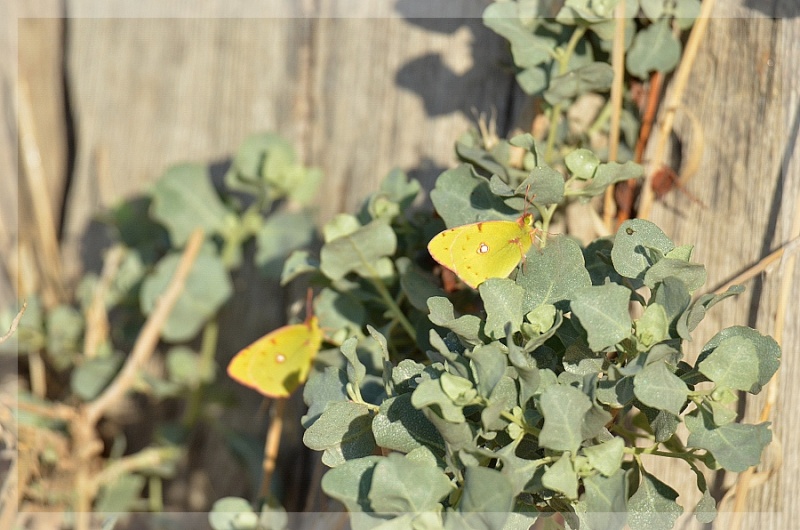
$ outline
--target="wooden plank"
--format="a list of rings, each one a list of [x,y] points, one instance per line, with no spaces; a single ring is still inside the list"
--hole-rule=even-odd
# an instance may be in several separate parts
[[[470,19],[405,19],[387,3],[358,10],[325,3],[310,18],[242,20],[218,19],[121,20],[81,19],[71,20],[69,61],[76,109],[78,149],[74,184],[69,206],[66,243],[74,262],[91,211],[116,199],[137,192],[160,175],[166,165],[182,160],[221,160],[228,156],[248,133],[272,129],[292,139],[308,163],[321,167],[326,175],[318,207],[321,222],[341,211],[352,211],[393,166],[412,169],[430,189],[436,174],[453,163],[453,139],[473,121],[472,110],[504,112],[512,80],[499,66],[505,44],[482,25],[479,18],[482,2],[463,2]],[[415,17],[431,13],[429,8],[410,10]],[[71,8],[80,11],[82,2],[71,2]],[[202,2],[196,12],[203,14]]]
[[[102,242],[99,226],[90,224],[91,217],[101,207],[144,190],[170,164],[186,160],[221,162],[228,158],[247,135],[264,129],[279,132],[294,141],[307,163],[321,167],[326,175],[318,199],[321,222],[339,211],[352,211],[394,165],[415,170],[429,188],[437,172],[453,164],[453,139],[469,125],[472,108],[485,111],[496,107],[500,116],[512,79],[498,69],[504,45],[475,19],[475,2],[464,2],[472,18],[454,22],[440,19],[408,21],[385,5],[378,11],[360,12],[361,19],[340,18],[349,12],[328,11],[301,18],[239,19],[70,19],[68,63],[76,118],[77,153],[74,180],[68,204],[65,249],[74,275],[80,264],[91,269],[99,268],[98,243]],[[283,309],[275,305],[271,318],[258,311],[248,312],[239,327],[263,329],[264,323],[282,321]],[[206,16],[215,2],[199,3],[193,13]],[[81,12],[87,2],[70,2],[70,12]],[[258,303],[264,293],[257,291],[242,295]],[[472,53],[480,55],[471,68]],[[471,40],[481,42],[473,50]],[[461,79],[469,82],[459,89]]]
[[[694,259],[707,265],[709,289],[721,285],[787,241],[794,211],[799,208],[800,166],[796,156],[798,87],[796,65],[800,63],[797,46],[800,35],[798,19],[772,20],[763,13],[731,1],[719,1],[697,60],[676,131],[685,161],[701,135],[705,148],[698,173],[688,182],[688,190],[705,204],[696,204],[676,190],[654,208],[653,218],[678,244],[696,244]],[[792,354],[800,348],[800,323],[790,308],[785,337],[780,399],[772,415],[774,437],[783,442],[783,466],[765,485],[751,491],[742,528],[788,528],[789,519],[782,519],[782,513],[798,512],[798,485],[789,479],[797,469],[800,452],[791,441],[799,426],[797,415],[791,412],[798,403],[796,391],[790,383],[797,376],[798,366]],[[721,328],[733,325],[748,325],[768,334],[774,331],[775,310],[782,274],[794,275],[794,300],[800,299],[800,266],[791,271],[775,268],[749,282],[745,295],[714,307],[698,329],[690,350],[693,358],[705,342]],[[653,470],[679,492],[692,492],[694,479],[687,469],[677,464],[658,463]],[[756,423],[767,393],[748,397],[744,419]],[[707,476],[719,495],[735,483],[736,474],[721,472]],[[685,508],[692,508],[700,496],[691,493],[680,498]],[[715,526],[729,527],[731,514],[722,514]],[[692,130],[687,114],[695,115],[703,131]],[[761,2],[761,8],[770,13],[781,6]],[[777,444],[764,453],[769,461]],[[695,521],[686,528],[700,528]],[[722,510],[733,508],[727,502]]]
[[[474,2],[454,3],[464,7],[467,18],[435,18],[436,7],[416,6],[407,10],[408,18],[400,18],[389,3],[379,3],[357,17],[339,18],[353,12],[334,2],[314,20],[313,65],[311,104],[310,159],[326,169],[325,200],[320,205],[320,218],[325,219],[340,211],[355,211],[363,198],[393,166],[409,170],[428,189],[432,189],[436,176],[455,162],[453,146],[455,140],[474,120],[473,112],[497,112],[500,131],[509,127],[504,121],[514,81],[508,72],[501,69],[501,62],[505,56],[505,43],[483,26],[480,16],[482,4]]]

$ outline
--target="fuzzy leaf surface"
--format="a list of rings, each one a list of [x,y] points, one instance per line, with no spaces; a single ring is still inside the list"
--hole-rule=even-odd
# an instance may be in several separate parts
[[[602,351],[613,346],[620,341],[630,336],[632,323],[628,307],[631,291],[623,286],[615,284],[585,287],[576,290],[571,305],[573,313],[578,319],[581,325],[587,332],[589,345],[593,351]]]

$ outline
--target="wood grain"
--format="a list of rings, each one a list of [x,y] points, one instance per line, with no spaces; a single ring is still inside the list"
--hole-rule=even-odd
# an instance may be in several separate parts
[[[697,141],[683,113],[692,113],[701,123],[705,149],[699,171],[688,184],[688,190],[706,204],[704,208],[675,190],[654,208],[653,219],[679,244],[695,244],[694,259],[708,267],[708,289],[721,285],[788,240],[794,211],[799,207],[800,163],[796,155],[798,122],[798,77],[800,25],[797,18],[773,20],[758,11],[729,1],[719,2],[697,59],[675,130],[680,145],[672,148],[686,155]],[[792,478],[800,464],[800,452],[792,441],[800,425],[795,411],[799,400],[793,384],[799,369],[794,355],[800,348],[800,319],[790,310],[784,336],[779,402],[771,417],[776,443],[765,451],[765,458],[774,462],[773,453],[782,441],[783,464],[767,483],[750,491],[743,528],[791,528],[793,519],[788,514],[798,514],[798,484]],[[693,355],[721,328],[733,325],[747,325],[769,334],[774,328],[775,308],[782,274],[794,275],[792,300],[800,299],[800,267],[788,271],[775,267],[748,283],[745,295],[714,307],[698,329],[690,349]],[[659,463],[653,469],[678,491],[693,491],[693,478],[684,468]],[[756,423],[767,392],[747,397],[744,420]],[[735,483],[736,474],[722,472],[707,475],[719,495]],[[680,497],[684,507],[691,508],[699,497],[691,494]],[[732,518],[723,512],[714,528],[726,528]],[[691,519],[685,528],[701,527]]]

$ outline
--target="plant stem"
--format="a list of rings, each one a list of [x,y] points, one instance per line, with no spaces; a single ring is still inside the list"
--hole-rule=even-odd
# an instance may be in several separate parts
[[[662,451],[654,450],[647,453],[656,456],[661,456],[671,458],[677,458],[688,462],[696,457],[693,452],[679,453],[675,453],[666,451]]]
[[[210,369],[214,362],[214,358],[217,347],[219,328],[218,323],[215,318],[206,322],[203,330],[200,357],[197,369],[200,374],[208,374]],[[191,391],[186,409],[182,421],[182,426],[188,430],[198,421],[202,407],[202,399],[204,394],[205,386],[204,382],[199,382]]]
[[[572,34],[566,47],[562,53],[556,54],[556,60],[559,64],[558,75],[562,75],[567,72],[570,60],[578,44],[586,31],[586,27],[578,26]],[[549,129],[545,154],[545,162],[549,164],[552,163],[554,154],[553,152],[558,125],[560,121],[563,108],[563,104],[559,103],[551,108]]]
[[[127,391],[133,386],[140,369],[150,357],[154,350],[160,337],[161,331],[175,304],[182,293],[185,283],[204,240],[203,230],[198,229],[193,232],[188,241],[178,266],[167,288],[161,296],[141,330],[133,347],[123,367],[109,386],[96,398],[85,406],[86,419],[93,429],[106,411],[123,399]]]
[[[591,135],[600,131],[606,123],[610,120],[612,111],[612,105],[611,101],[608,101],[601,110],[598,114],[594,121],[589,127],[586,132],[587,136],[591,136]]]
[[[642,433],[638,431],[632,431],[627,429],[623,426],[617,423],[613,424],[612,431],[619,434],[624,438],[626,438],[629,442],[633,443],[637,439],[646,439],[655,441],[652,435]]]
[[[157,476],[151,476],[148,481],[148,489],[149,493],[148,498],[148,504],[150,511],[157,513],[164,511],[163,498],[163,482],[161,477]]]
[[[557,104],[551,108],[550,117],[550,122],[545,153],[545,163],[549,164],[552,163],[553,157],[553,151],[558,125],[562,110],[562,104]]]
[[[538,428],[528,425],[523,421],[513,415],[507,411],[501,411],[501,416],[505,419],[517,425],[521,428],[527,433],[538,437],[541,432]]]
[[[577,45],[587,30],[587,27],[583,26],[577,26],[575,30],[571,36],[564,53],[559,63],[560,68],[558,74],[562,74],[566,73],[569,61]]]
[[[394,317],[401,325],[412,340],[416,340],[416,332],[412,324],[408,320],[400,308],[392,297],[388,290],[381,280],[375,274],[368,279],[378,292],[383,302],[387,305]]]
[[[544,248],[546,245],[548,230],[557,206],[558,205],[554,204],[544,209],[539,209],[540,214],[542,217],[542,232],[543,232],[540,245],[540,248]]]

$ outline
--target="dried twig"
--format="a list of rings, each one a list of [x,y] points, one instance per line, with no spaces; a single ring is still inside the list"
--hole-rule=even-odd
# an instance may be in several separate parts
[[[10,338],[16,330],[23,315],[27,307],[27,302],[23,302],[22,308],[20,310],[13,320],[11,324],[7,333],[0,338],[0,343],[4,342]]]
[[[174,460],[179,457],[182,452],[181,448],[173,447],[150,447],[142,450],[134,454],[117,459],[109,464],[91,480],[91,492],[95,495],[102,486],[112,483],[124,475],[141,470],[157,468],[167,462]]]
[[[642,161],[645,148],[650,137],[653,122],[658,108],[664,75],[661,71],[656,71],[651,74],[649,88],[647,92],[647,102],[645,111],[643,115],[641,126],[634,152],[634,161],[638,163]]]
[[[74,408],[55,402],[49,402],[46,404],[41,404],[24,401],[20,401],[14,405],[20,410],[28,412],[32,414],[46,418],[68,422],[74,420],[77,414]]]
[[[140,332],[129,356],[119,374],[103,393],[86,406],[86,416],[91,424],[95,425],[102,415],[124,396],[127,391],[133,384],[140,369],[150,357],[159,339],[162,328],[183,290],[184,285],[203,242],[203,231],[198,229],[193,232],[188,241],[176,271],[169,285],[157,302],[155,307]]]
[[[30,376],[30,388],[33,395],[40,399],[46,399],[47,391],[46,365],[41,351],[37,350],[31,352],[27,357]]]
[[[83,353],[86,358],[92,358],[96,356],[98,346],[108,337],[109,327],[108,317],[106,309],[106,298],[110,285],[117,273],[125,253],[123,246],[115,246],[106,254],[100,279],[94,290],[91,302],[86,311],[86,331],[84,335],[84,342]]]

